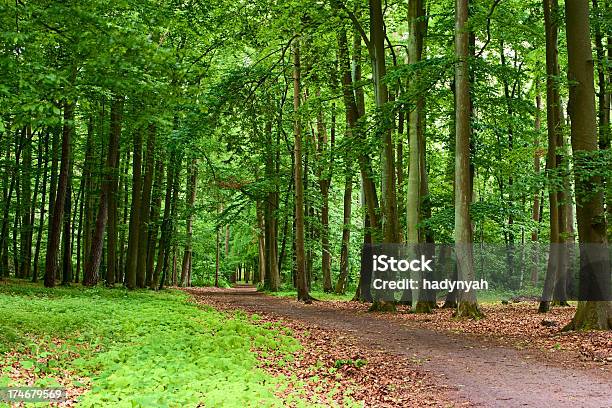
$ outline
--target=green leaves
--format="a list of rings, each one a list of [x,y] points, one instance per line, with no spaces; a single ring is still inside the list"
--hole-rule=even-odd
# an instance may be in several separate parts
[[[60,367],[72,376],[75,387],[84,387],[81,377],[92,377],[91,390],[81,397],[79,407],[116,406],[139,407],[158,406],[180,406],[195,407],[202,403],[208,406],[282,406],[281,402],[274,394],[278,380],[260,370],[254,349],[262,349],[274,353],[292,353],[300,344],[274,327],[267,328],[253,325],[245,314],[226,315],[210,308],[202,309],[186,301],[186,296],[180,292],[125,292],[120,289],[107,290],[103,289],[59,288],[49,292],[41,288],[9,285],[0,289],[0,309],[10,311],[0,316],[0,325],[14,331],[14,337],[0,336],[0,346],[7,350],[15,347],[10,342],[23,336],[39,339],[30,345],[20,347],[19,367],[38,373],[40,384],[52,386],[64,375],[55,370]]]

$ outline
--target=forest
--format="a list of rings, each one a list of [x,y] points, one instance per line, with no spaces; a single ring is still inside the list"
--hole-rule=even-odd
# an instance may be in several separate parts
[[[40,401],[62,406],[522,406],[607,406],[612,406],[612,197],[612,1],[606,0],[220,0],[18,0],[0,3],[0,405],[34,401],[23,390],[47,390]],[[382,248],[432,258],[436,273],[416,272],[419,278],[449,281],[451,286],[405,290],[397,297],[372,290],[371,257]],[[454,290],[460,282],[487,282],[486,290]],[[48,398],[50,389],[59,389],[61,401]],[[557,370],[549,379],[538,374],[552,367]],[[542,391],[538,396],[524,389],[526,383]]]

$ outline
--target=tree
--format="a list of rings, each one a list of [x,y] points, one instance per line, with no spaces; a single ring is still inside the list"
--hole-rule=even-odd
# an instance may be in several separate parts
[[[63,116],[64,120],[62,135],[61,152],[61,163],[58,181],[57,192],[52,214],[50,231],[47,246],[45,268],[45,276],[44,281],[45,287],[54,287],[56,283],[56,278],[61,229],[64,213],[64,209],[68,188],[71,150],[71,139],[73,130],[74,106],[74,101],[64,101],[64,112]]]
[[[470,119],[470,95],[468,50],[469,38],[467,27],[468,19],[468,0],[456,0],[455,35],[455,50],[457,61],[455,67],[455,84],[456,88],[455,103],[456,118],[455,143],[455,245],[459,280],[470,281],[474,279],[474,273],[472,243],[472,227],[470,214],[471,192],[472,184],[470,178],[470,136],[471,132]],[[477,304],[474,290],[469,292],[459,292],[459,297],[456,315],[460,317],[478,318],[483,317]]]
[[[302,147],[302,133],[300,115],[301,81],[300,74],[300,56],[299,37],[295,37],[292,44],[293,64],[293,95],[294,117],[294,176],[295,194],[294,198],[295,202],[295,259],[297,270],[297,297],[299,301],[310,302],[311,300],[308,288],[305,267],[304,238],[304,196],[302,178],[303,180]]]
[[[612,300],[610,276],[610,261],[607,242],[603,202],[603,194],[600,189],[594,188],[602,184],[602,176],[591,173],[589,162],[597,158],[598,151],[595,98],[593,60],[590,35],[589,12],[589,0],[578,0],[565,3],[567,45],[568,49],[568,78],[570,86],[570,97],[568,109],[571,120],[571,136],[572,146],[575,156],[574,169],[576,184],[577,216],[578,232],[580,244],[580,272],[581,298],[574,317],[566,329],[580,330],[589,329],[612,329]]]

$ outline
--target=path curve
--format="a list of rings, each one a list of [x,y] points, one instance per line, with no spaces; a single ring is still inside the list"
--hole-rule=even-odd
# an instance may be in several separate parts
[[[288,299],[269,296],[257,292],[251,287],[240,287],[226,290],[199,288],[187,289],[189,293],[204,300],[208,299],[225,304],[231,308],[274,315],[321,327],[343,331],[367,347],[403,355],[410,361],[418,361],[422,368],[442,375],[449,385],[458,386],[458,396],[480,406],[489,407],[559,407],[612,408],[612,373],[592,368],[564,367],[558,363],[544,361],[534,357],[532,353],[507,347],[488,340],[457,334],[437,332],[419,327],[415,324],[404,324],[379,318],[374,314],[361,313],[348,309],[329,308],[318,302],[307,305]]]

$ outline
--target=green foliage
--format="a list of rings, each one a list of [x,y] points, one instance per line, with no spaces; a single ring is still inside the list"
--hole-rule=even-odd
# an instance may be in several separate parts
[[[301,347],[297,341],[276,329],[252,325],[244,314],[226,315],[210,308],[202,309],[191,303],[183,293],[175,291],[156,293],[145,291],[131,292],[121,289],[101,289],[61,288],[50,290],[31,285],[11,284],[0,286],[0,308],[5,311],[0,317],[0,327],[6,328],[0,338],[0,349],[5,353],[11,349],[23,356],[19,363],[25,370],[37,367],[39,358],[46,361],[41,370],[41,383],[49,384],[66,369],[71,375],[92,377],[91,390],[80,399],[79,406],[88,407],[111,406],[196,406],[201,403],[211,406],[281,406],[282,402],[274,395],[275,387],[283,382],[259,370],[254,348],[281,355],[291,353]]]

